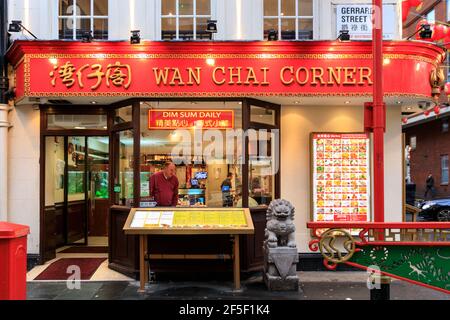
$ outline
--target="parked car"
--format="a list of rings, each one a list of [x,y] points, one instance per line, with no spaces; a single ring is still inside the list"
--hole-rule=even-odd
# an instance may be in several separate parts
[[[446,222],[450,222],[450,198],[446,198],[444,199],[438,199],[427,201],[422,202],[418,207],[422,210],[418,214],[416,218],[417,222],[433,221]]]

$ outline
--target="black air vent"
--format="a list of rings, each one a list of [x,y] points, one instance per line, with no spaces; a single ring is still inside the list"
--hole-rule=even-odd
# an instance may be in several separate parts
[[[66,100],[48,100],[49,103],[54,104],[73,104],[70,101]]]

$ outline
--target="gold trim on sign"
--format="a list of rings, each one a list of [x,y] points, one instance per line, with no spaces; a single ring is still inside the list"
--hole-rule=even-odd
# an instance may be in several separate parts
[[[215,53],[207,54],[202,53],[196,54],[185,53],[175,54],[172,53],[162,54],[133,53],[129,54],[116,54],[112,53],[106,54],[97,53],[79,54],[63,54],[59,53],[53,54],[42,53],[38,54],[29,54],[31,58],[99,58],[103,59],[110,58],[150,59],[175,59],[184,58],[189,59],[224,58],[233,59],[240,58],[255,59],[259,58],[264,59],[294,58],[309,59],[372,59],[372,54],[337,54],[333,53],[313,54],[278,54],[266,53],[244,54],[237,53],[235,54],[213,54]]]
[[[30,83],[31,79],[30,68],[30,58],[29,54],[25,54],[24,59],[24,96],[30,96],[30,89],[31,85]]]
[[[24,54],[32,58],[84,58],[97,59],[118,58],[141,59],[178,59],[182,58],[189,59],[202,59],[213,58],[236,59],[278,59],[283,58],[306,59],[314,59],[318,60],[329,59],[372,59],[372,54],[341,54],[337,53],[305,54],[275,54],[269,53],[247,54],[202,54],[148,54],[144,53],[122,54],[101,54],[97,53],[79,54],[64,54],[58,53],[52,54],[39,54]],[[400,54],[384,54],[383,58],[391,59],[410,60],[415,60],[427,62],[436,65],[438,61],[418,55]]]
[[[251,96],[266,97],[271,97],[275,96],[284,97],[334,97],[338,96],[343,97],[371,97],[373,93],[349,93],[343,92],[321,93],[297,93],[275,92],[171,92],[167,93],[155,92],[95,92],[69,92],[33,92],[28,96],[39,97],[46,97],[50,96],[61,97],[116,97],[120,96],[125,97],[153,97],[157,98],[162,97],[247,97]],[[385,93],[385,96],[390,97],[394,96],[420,98],[431,98],[430,96],[422,94],[412,94],[400,92],[393,92],[391,93]]]

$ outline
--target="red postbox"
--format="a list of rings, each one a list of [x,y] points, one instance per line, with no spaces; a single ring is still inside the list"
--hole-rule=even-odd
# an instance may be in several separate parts
[[[27,236],[29,232],[29,227],[24,225],[15,224],[6,222],[0,222],[0,300],[22,300],[26,299],[26,284],[27,262]]]

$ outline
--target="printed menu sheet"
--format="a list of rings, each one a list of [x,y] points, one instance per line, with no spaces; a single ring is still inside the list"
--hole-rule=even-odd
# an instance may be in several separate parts
[[[204,228],[213,227],[243,227],[247,226],[245,214],[243,210],[229,210],[193,211],[187,211],[181,210],[179,211],[136,211],[136,212],[130,226],[133,228],[162,227],[171,227],[175,228],[192,227],[200,227]]]
[[[312,161],[313,179],[312,183],[313,205],[313,220],[321,222],[330,221],[370,221],[370,142],[368,134],[357,134],[313,133],[312,138]]]

